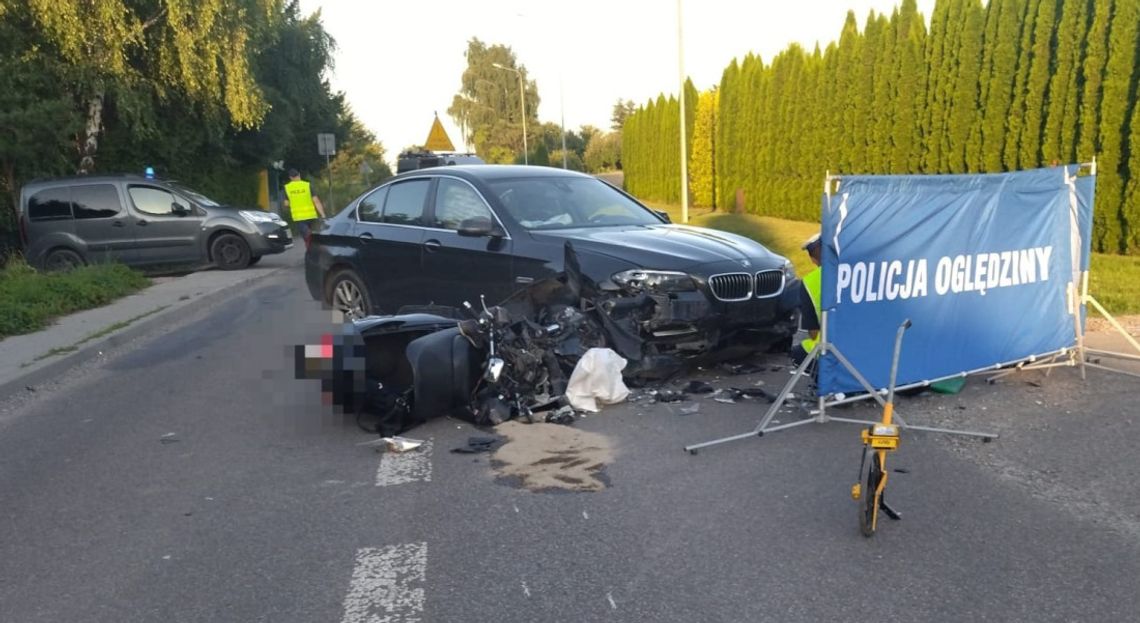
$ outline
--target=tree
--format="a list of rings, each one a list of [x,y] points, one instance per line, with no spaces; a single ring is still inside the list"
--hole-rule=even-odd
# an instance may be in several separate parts
[[[465,55],[468,65],[461,78],[461,89],[454,97],[448,112],[460,127],[466,142],[475,146],[477,154],[489,161],[501,162],[505,153],[513,154],[506,161],[514,160],[513,155],[523,152],[523,112],[520,108],[518,71],[523,75],[525,116],[529,132],[537,126],[537,110],[540,101],[534,81],[526,79],[526,68],[517,64],[515,53],[507,46],[497,44],[488,46],[477,38],[471,38]],[[500,69],[497,64],[509,69]]]
[[[20,181],[24,176],[65,172],[68,167],[67,151],[72,137],[82,126],[82,121],[70,96],[58,88],[61,69],[48,55],[34,53],[27,24],[14,19],[0,18],[0,54],[7,60],[4,71],[0,72],[0,188],[3,192],[0,201],[0,229],[13,227],[17,220]]]
[[[622,149],[622,134],[617,132],[611,132],[600,136],[595,136],[587,146],[585,160],[587,169],[592,172],[598,172],[620,168]]]
[[[1089,4],[1085,2],[1069,2],[1063,4],[1061,21],[1057,29],[1056,67],[1051,79],[1049,90],[1050,96],[1047,112],[1045,133],[1042,151],[1046,162],[1056,160],[1068,163],[1076,159],[1076,144],[1078,101],[1079,94],[1078,87],[1079,63],[1081,55],[1081,45],[1088,27]]]
[[[978,105],[979,78],[983,37],[984,10],[977,0],[964,0],[963,24],[957,50],[954,85],[947,127],[947,149],[945,155],[946,171],[960,173],[977,169],[980,163],[967,159],[971,154],[969,143]]]
[[[266,111],[265,99],[254,78],[250,59],[263,31],[279,11],[280,0],[206,0],[190,3],[173,0],[100,0],[29,0],[26,5],[15,5],[27,10],[38,36],[70,66],[69,86],[86,116],[79,171],[93,171],[103,122],[102,118],[106,95],[144,83],[163,102],[177,97],[202,107],[206,115],[225,115],[234,126],[246,128],[258,125]]]
[[[631,100],[622,101],[620,98],[613,106],[611,117],[611,129],[617,131],[621,131],[627,118],[637,110],[636,104]]]
[[[715,180],[714,173],[716,113],[718,105],[718,92],[714,89],[701,94],[697,106],[696,122],[694,128],[692,155],[689,168],[690,176],[690,186],[692,190],[694,203],[703,206],[715,206]]]
[[[992,0],[988,7],[995,22],[993,37],[985,42],[986,47],[992,50],[989,72],[982,75],[982,84],[985,85],[983,105],[979,108],[979,115],[981,159],[981,170],[994,172],[1002,170],[1002,159],[1005,143],[1005,135],[1009,121],[1009,113],[1013,98],[1013,90],[1018,58],[1016,44],[1020,36],[1022,16],[1024,9],[1024,0]]]
[[[567,150],[566,164],[568,170],[583,172],[586,170],[585,165],[580,155],[575,151],[571,150]],[[562,150],[556,150],[550,153],[550,161],[557,167],[561,167],[563,160],[563,154]]]
[[[1112,0],[1093,3],[1093,17],[1086,38],[1086,49],[1081,71],[1083,86],[1080,107],[1078,133],[1078,157],[1084,159],[1093,158],[1100,149],[1099,134],[1100,106],[1105,65],[1107,58],[1109,24],[1112,11]]]
[[[918,11],[915,0],[904,0],[895,20],[896,42],[892,82],[894,86],[894,115],[891,127],[891,151],[888,170],[899,173],[916,173],[920,165],[922,147],[921,123],[925,98],[926,71],[922,61],[926,35],[924,21]]]
[[[1043,114],[1048,93],[1049,80],[1052,63],[1052,42],[1055,25],[1056,3],[1050,0],[1043,0],[1039,5],[1036,19],[1024,114],[1024,122],[1019,140],[1019,168],[1037,167],[1041,162],[1041,142],[1044,131]]]
[[[1096,238],[1098,250],[1114,253],[1122,252],[1123,246],[1120,210],[1126,172],[1125,140],[1129,133],[1129,118],[1131,103],[1135,101],[1135,79],[1137,63],[1137,37],[1140,24],[1140,0],[1116,0],[1109,34],[1108,54],[1105,69],[1102,96],[1100,100],[1100,121],[1099,125],[1100,159],[1098,163],[1098,185],[1094,212],[1095,220],[1101,224],[1100,235]]]
[[[1014,79],[1013,97],[1003,152],[1002,161],[1006,170],[1017,170],[1020,158],[1019,143],[1023,128],[1028,84],[1033,58],[1032,46],[1034,32],[1033,19],[1037,14],[1042,0],[1028,0],[1022,18],[1022,25],[1017,68]]]

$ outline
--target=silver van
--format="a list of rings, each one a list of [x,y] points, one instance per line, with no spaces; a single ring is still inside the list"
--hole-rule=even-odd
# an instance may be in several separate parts
[[[150,265],[213,265],[226,270],[240,269],[255,263],[263,256],[282,252],[293,245],[291,233],[285,221],[275,214],[257,210],[244,210],[222,205],[176,182],[137,176],[83,176],[30,182],[21,188],[20,225],[27,260],[34,266],[48,270],[66,269],[87,264],[114,262],[143,267]]]

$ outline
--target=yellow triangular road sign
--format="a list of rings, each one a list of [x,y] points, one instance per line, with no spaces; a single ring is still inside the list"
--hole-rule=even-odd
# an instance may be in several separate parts
[[[424,147],[428,150],[438,152],[451,152],[456,151],[443,127],[437,115],[433,123],[427,140]]]

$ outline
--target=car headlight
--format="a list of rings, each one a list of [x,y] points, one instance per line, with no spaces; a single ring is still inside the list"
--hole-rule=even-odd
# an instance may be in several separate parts
[[[783,271],[785,279],[785,283],[788,283],[797,278],[794,266],[790,260],[785,260],[783,267]]]
[[[243,210],[239,212],[239,213],[244,219],[253,224],[260,223],[274,223],[284,225],[285,223],[281,217],[275,214],[263,212]]]
[[[610,279],[623,288],[633,292],[639,292],[646,289],[661,292],[668,292],[691,291],[696,289],[696,285],[690,275],[681,272],[637,269],[632,269],[615,274]]]

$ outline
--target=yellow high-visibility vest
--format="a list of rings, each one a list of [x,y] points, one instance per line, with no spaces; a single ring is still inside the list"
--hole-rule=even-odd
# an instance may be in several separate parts
[[[821,267],[817,267],[805,276],[802,281],[813,303],[817,319],[822,330],[821,300],[820,296],[821,288]],[[802,345],[806,352],[811,352],[816,346],[817,340],[809,337],[803,340]]]
[[[309,182],[300,180],[288,182],[285,186],[285,191],[288,198],[291,216],[294,222],[316,219],[318,216],[315,205],[313,201]]]

